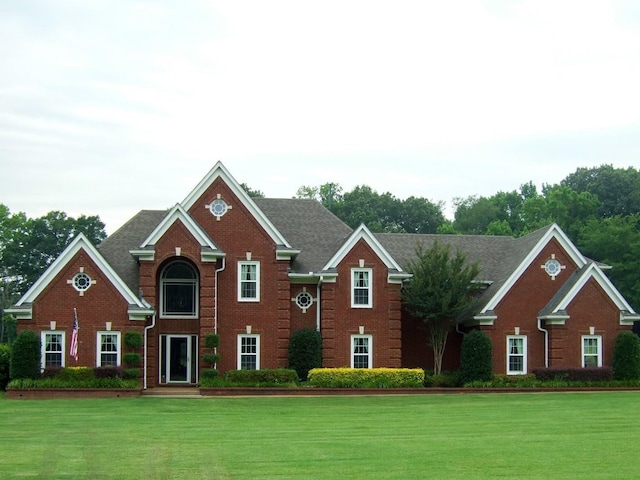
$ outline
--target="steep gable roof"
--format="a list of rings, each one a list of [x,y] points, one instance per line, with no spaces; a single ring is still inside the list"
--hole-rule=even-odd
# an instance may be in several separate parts
[[[7,310],[8,313],[15,313],[22,319],[32,318],[31,305],[44,290],[73,258],[79,251],[84,251],[103,274],[108,281],[112,284],[129,305],[129,311],[130,319],[137,319],[142,318],[153,313],[153,309],[135,295],[127,285],[118,275],[99,252],[81,232],[47,269],[32,286],[18,301],[12,309]]]
[[[204,193],[214,181],[220,178],[225,182],[235,195],[256,219],[258,222],[271,238],[277,246],[284,247],[279,250],[291,249],[291,246],[282,234],[264,214],[258,207],[254,201],[229,172],[221,162],[217,162],[216,164],[199,183],[187,196],[180,205],[188,212],[195,203]]]
[[[590,262],[577,270],[571,275],[545,307],[541,310],[538,317],[547,321],[564,324],[564,321],[569,318],[566,309],[590,279],[595,280],[605,293],[612,301],[620,311],[620,324],[633,324],[634,321],[640,320],[640,315],[637,315],[633,309],[595,262]]]

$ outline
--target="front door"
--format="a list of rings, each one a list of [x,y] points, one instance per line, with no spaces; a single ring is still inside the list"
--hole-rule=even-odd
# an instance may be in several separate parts
[[[194,361],[196,344],[194,335],[165,335],[162,344],[164,348],[162,375],[163,383],[191,383],[195,382],[195,366]]]

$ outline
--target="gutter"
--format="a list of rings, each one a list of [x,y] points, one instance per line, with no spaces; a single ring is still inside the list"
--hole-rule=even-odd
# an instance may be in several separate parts
[[[144,328],[144,357],[143,380],[143,389],[146,390],[147,388],[147,379],[148,357],[147,353],[148,347],[148,331],[155,327],[156,321],[156,314],[154,313],[152,317],[152,323]]]
[[[542,319],[538,318],[538,322],[537,326],[538,330],[544,333],[545,335],[545,368],[549,368],[549,334],[548,330],[542,328]]]

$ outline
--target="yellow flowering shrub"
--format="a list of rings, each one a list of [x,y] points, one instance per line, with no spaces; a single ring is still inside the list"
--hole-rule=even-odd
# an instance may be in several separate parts
[[[420,369],[394,368],[355,369],[349,368],[316,368],[309,371],[308,377],[309,385],[317,387],[350,388],[417,388],[423,386],[425,377],[424,370]]]

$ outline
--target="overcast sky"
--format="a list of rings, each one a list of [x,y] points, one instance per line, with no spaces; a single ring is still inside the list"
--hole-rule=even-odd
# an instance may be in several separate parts
[[[403,199],[412,195],[447,202],[450,213],[452,198],[516,190],[522,183],[556,183],[582,166],[640,167],[640,1],[487,0],[483,1],[264,1],[0,0],[0,202],[33,218],[58,209],[70,215],[100,215],[110,234],[140,209],[166,209],[181,201],[219,159],[239,181],[272,197],[293,197],[300,186],[336,182],[346,191],[363,184]]]

